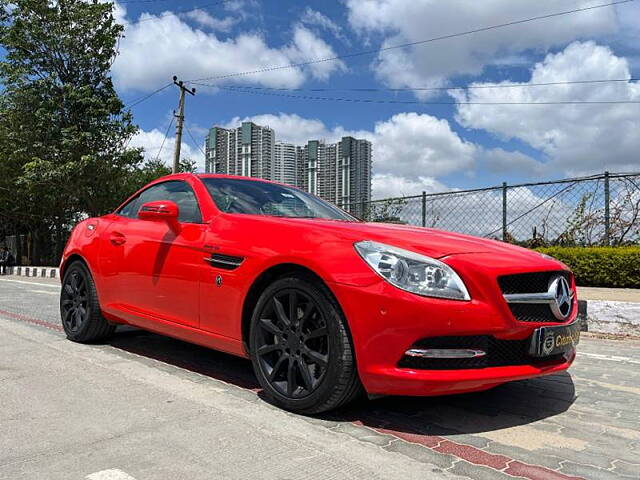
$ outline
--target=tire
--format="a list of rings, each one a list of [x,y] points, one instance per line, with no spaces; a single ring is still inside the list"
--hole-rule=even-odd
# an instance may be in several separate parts
[[[250,329],[250,354],[255,374],[268,400],[280,408],[302,414],[316,414],[335,409],[355,399],[363,390],[358,376],[354,353],[346,321],[340,307],[330,291],[322,282],[309,275],[298,274],[277,279],[262,293],[253,312]]]
[[[76,261],[67,267],[62,283],[60,298],[60,310],[62,325],[68,339],[79,343],[93,342],[105,339],[114,333],[115,326],[107,322],[102,315],[94,282],[90,272],[85,264],[80,261]]]

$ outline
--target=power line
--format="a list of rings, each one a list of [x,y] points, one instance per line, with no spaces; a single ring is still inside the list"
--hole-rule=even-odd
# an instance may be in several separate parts
[[[172,115],[172,117],[169,124],[159,150],[155,159],[156,163],[159,159],[165,143],[167,139],[172,125],[173,125],[174,118]]]
[[[130,108],[139,104],[145,101],[160,92],[166,89],[172,85],[172,83],[168,83],[162,87],[144,96],[138,98],[138,99],[134,100],[125,106],[125,108]]]
[[[206,155],[204,151],[200,145],[195,139],[191,131],[187,125],[185,125],[186,130],[192,141],[194,145],[198,148],[205,158],[206,158]]]
[[[313,92],[325,92],[338,91],[361,92],[378,92],[382,91],[393,92],[418,91],[438,91],[461,90],[486,89],[499,88],[522,88],[544,86],[556,86],[580,84],[595,84],[638,81],[640,78],[630,78],[626,79],[614,79],[586,80],[566,81],[535,83],[511,84],[489,84],[442,87],[412,87],[390,88],[300,88],[275,87],[232,85],[226,85],[230,88],[240,88],[250,90],[285,91],[302,92],[306,91]],[[220,88],[220,85],[213,83],[201,83],[193,80],[191,83],[195,85],[215,87]]]
[[[269,72],[284,69],[294,68],[359,56],[369,55],[407,47],[420,45],[447,39],[459,37],[520,24],[567,15],[570,14],[588,11],[631,2],[636,0],[620,0],[612,2],[543,15],[528,18],[451,34],[434,37],[428,39],[357,52],[301,62],[278,66],[268,67],[251,71],[239,72],[190,80],[192,81],[214,80]]]
[[[350,98],[346,97],[325,97],[305,95],[295,95],[262,91],[246,90],[240,88],[221,86],[203,85],[212,88],[217,88],[238,93],[273,96],[303,100],[326,101],[379,104],[444,105],[492,105],[496,106],[503,105],[584,105],[607,104],[640,104],[640,100],[581,101],[552,101],[530,102],[465,102],[421,101],[377,99]]]

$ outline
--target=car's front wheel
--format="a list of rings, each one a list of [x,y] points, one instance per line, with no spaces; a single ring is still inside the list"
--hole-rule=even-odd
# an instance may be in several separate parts
[[[67,267],[63,278],[60,299],[60,311],[63,328],[68,339],[78,342],[89,342],[103,339],[111,335],[115,331],[115,326],[107,322],[102,315],[94,282],[92,277],[86,265],[80,261],[76,261]]]
[[[345,319],[338,304],[326,286],[311,276],[305,275],[296,275],[278,279],[263,292],[258,301],[252,316],[250,336],[250,351],[255,373],[268,398],[282,408],[304,414],[315,414],[336,408],[352,400],[362,389],[357,372],[354,354]]]

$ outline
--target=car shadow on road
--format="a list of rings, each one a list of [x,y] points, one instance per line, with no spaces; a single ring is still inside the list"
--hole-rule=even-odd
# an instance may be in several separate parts
[[[245,359],[168,337],[141,330],[125,327],[120,327],[108,343],[113,347],[131,353],[160,361],[187,370],[235,385],[245,389],[256,390],[260,387],[253,373],[251,363]]]
[[[384,397],[374,400],[363,400],[334,413],[328,413],[322,417],[328,420],[348,421],[374,428],[421,435],[435,435],[439,436],[488,432],[528,424],[563,413],[568,410],[576,398],[575,387],[569,373],[563,372],[548,377],[508,383],[483,392],[433,397]]]
[[[483,392],[437,397],[384,397],[373,400],[364,398],[344,408],[317,417],[327,420],[354,423],[374,428],[420,435],[448,435],[481,433],[528,424],[563,413],[569,409],[576,397],[575,386],[569,373],[562,372],[545,377],[508,383]],[[264,398],[249,361],[244,359],[167,337],[135,329],[120,328],[109,343],[115,348],[159,361],[257,392],[260,397]]]

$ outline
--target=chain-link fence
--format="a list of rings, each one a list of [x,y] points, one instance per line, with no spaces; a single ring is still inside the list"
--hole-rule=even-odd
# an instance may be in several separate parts
[[[346,207],[348,211],[364,212],[364,219],[370,221],[401,223],[435,228],[491,238],[495,238],[532,247],[548,245],[575,245],[579,246],[640,244],[640,174],[605,174],[557,181],[501,186],[481,189],[463,190],[378,200]]]
[[[430,227],[512,242],[531,247],[550,245],[588,246],[595,245],[619,245],[640,244],[640,174],[604,174],[558,181],[512,185],[470,190],[462,190],[405,197],[390,198],[346,206],[347,210],[368,221],[399,223]],[[68,234],[61,231],[59,235],[47,235],[43,238],[35,238],[33,234],[0,238],[0,246],[7,245],[12,252],[18,264],[57,265]]]

